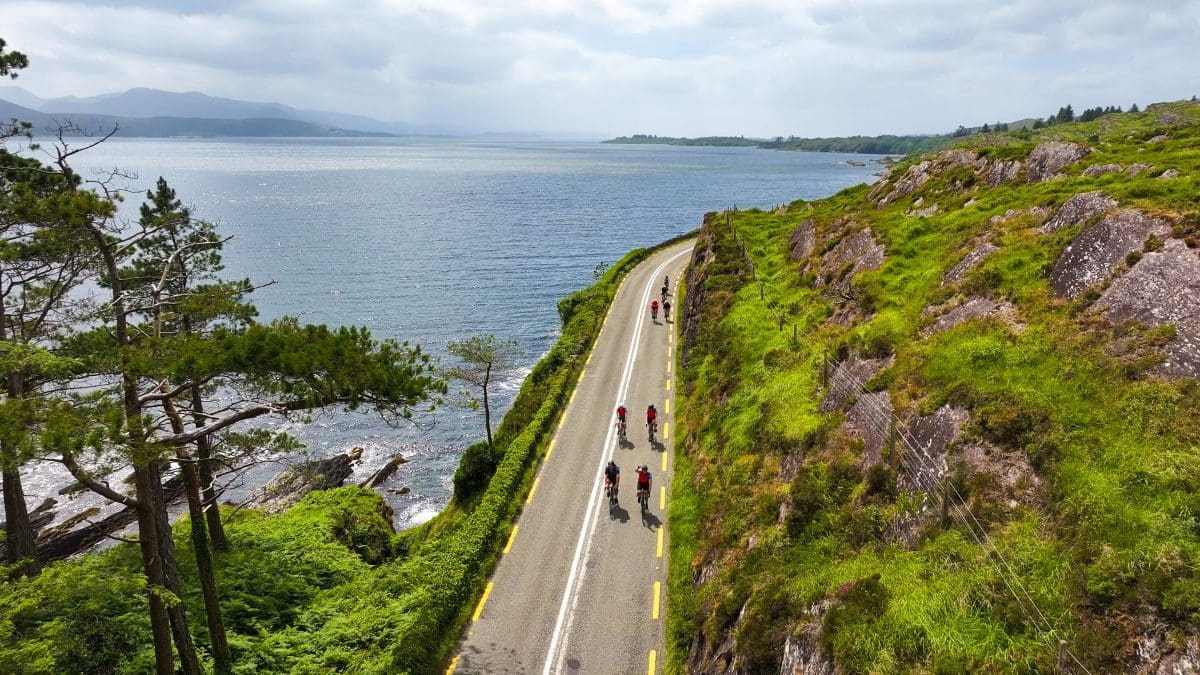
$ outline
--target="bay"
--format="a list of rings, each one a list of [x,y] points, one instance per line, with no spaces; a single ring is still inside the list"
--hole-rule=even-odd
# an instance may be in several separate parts
[[[698,227],[705,212],[736,206],[769,208],[798,199],[819,198],[872,179],[873,156],[721,148],[602,144],[595,142],[417,139],[114,139],[75,157],[75,167],[86,176],[100,178],[113,169],[137,176],[119,183],[132,191],[144,191],[163,175],[196,217],[218,222],[220,232],[234,237],[225,247],[226,276],[269,284],[252,296],[264,319],[296,314],[309,323],[368,326],[375,337],[411,340],[444,359],[446,342],[486,331],[517,341],[524,353],[520,369],[500,385],[499,413],[506,411],[529,368],[558,335],[557,300],[590,282],[597,263],[613,263],[632,248],[651,245]],[[481,414],[447,404],[408,427],[391,428],[372,414],[331,411],[307,423],[271,423],[294,434],[318,457],[363,447],[364,460],[352,480],[362,480],[398,452],[410,460],[382,487],[401,528],[425,521],[445,505],[461,448],[483,437]],[[55,475],[34,473],[27,489],[32,504],[54,492]],[[237,494],[264,482],[279,466],[269,464],[249,474]],[[122,211],[134,218],[142,196],[130,193]],[[867,169],[846,164],[851,159],[867,162]]]

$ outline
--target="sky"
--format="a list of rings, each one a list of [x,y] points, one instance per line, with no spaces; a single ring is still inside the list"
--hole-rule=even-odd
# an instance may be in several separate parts
[[[563,132],[599,136],[641,133],[678,136],[741,135],[756,137],[942,132],[956,127],[1048,115],[1069,102],[1077,112],[1089,107],[1173,100],[1200,94],[1200,0],[250,0],[6,0],[0,11],[0,38],[31,59],[17,83],[40,97],[85,96],[147,87],[361,114],[383,119],[477,131]]]

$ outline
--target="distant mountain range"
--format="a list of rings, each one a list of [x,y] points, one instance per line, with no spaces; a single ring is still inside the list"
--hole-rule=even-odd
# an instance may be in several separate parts
[[[43,99],[18,86],[0,86],[0,119],[16,118],[34,123],[34,133],[40,133],[69,117],[73,123],[87,130],[111,129],[115,124],[123,137],[218,136],[291,136],[316,137],[448,134],[450,129],[383,121],[368,117],[336,112],[298,109],[278,103],[253,102],[210,96],[197,92],[178,93],[146,88],[137,88],[122,92],[82,98],[70,97]]]

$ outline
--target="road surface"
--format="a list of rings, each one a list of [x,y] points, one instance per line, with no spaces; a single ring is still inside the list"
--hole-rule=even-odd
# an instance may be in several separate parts
[[[675,320],[680,308],[674,305],[677,282],[690,256],[691,240],[659,251],[630,272],[622,283],[525,504],[449,670],[458,673],[661,673],[666,572],[666,506],[672,468]],[[611,457],[622,468],[619,507],[610,508],[602,492],[602,468]],[[635,466],[646,464],[654,475],[649,509],[643,513],[636,500]],[[673,317],[652,320],[648,309],[651,299],[659,299],[664,276],[669,276]],[[614,409],[622,402],[629,411],[627,442],[618,442]],[[652,402],[659,410],[659,429],[652,444],[645,428],[645,409]]]

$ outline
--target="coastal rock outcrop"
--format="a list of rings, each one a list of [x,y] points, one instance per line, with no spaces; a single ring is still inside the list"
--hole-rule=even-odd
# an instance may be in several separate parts
[[[351,451],[324,459],[309,461],[287,468],[265,485],[248,501],[248,505],[270,514],[280,512],[296,504],[309,492],[340,487],[353,472],[353,464],[360,459],[362,452],[361,448],[356,448]]]
[[[989,187],[995,187],[1003,183],[1014,181],[1018,177],[1023,166],[1022,162],[1015,160],[997,160],[990,165],[985,175],[985,181]]]
[[[945,274],[941,283],[943,285],[948,285],[960,282],[968,272],[980,263],[986,257],[999,250],[999,248],[990,242],[985,241],[977,246],[971,251],[958,263]]]
[[[1032,150],[1027,159],[1025,167],[1026,174],[1030,182],[1040,182],[1050,179],[1062,168],[1080,160],[1090,152],[1089,148],[1080,144],[1058,141],[1050,141],[1039,145]]]
[[[962,436],[964,426],[970,421],[970,413],[965,409],[944,405],[932,414],[918,417],[906,426],[904,433],[905,443],[904,463],[908,469],[902,474],[902,482],[908,490],[928,490],[937,484],[946,471],[946,456],[948,447]]]
[[[959,325],[973,319],[989,317],[997,317],[1014,327],[1019,327],[1016,317],[1016,307],[1007,301],[998,301],[982,297],[973,297],[968,299],[957,298],[944,305],[928,308],[924,314],[937,317],[934,321],[920,331],[921,337],[928,337]]]
[[[1097,164],[1088,167],[1083,171],[1083,175],[1088,176],[1095,176],[1112,173],[1121,173],[1125,170],[1120,164]]]
[[[1055,292],[1062,297],[1073,298],[1088,288],[1104,281],[1125,259],[1130,252],[1141,251],[1149,236],[1165,237],[1170,231],[1170,226],[1167,222],[1130,209],[1122,209],[1109,214],[1075,238],[1066,248],[1053,268],[1050,277],[1051,284]]]
[[[812,254],[816,242],[815,222],[809,217],[796,226],[789,238],[789,256],[792,261],[800,261]]]
[[[1161,251],[1147,253],[1125,274],[1114,281],[1098,299],[1096,306],[1108,319],[1119,322],[1132,319],[1151,325],[1174,324],[1176,332],[1175,338],[1164,347],[1166,359],[1161,368],[1164,374],[1181,377],[1200,377],[1200,257],[1180,240],[1168,240]]]
[[[870,228],[864,228],[842,238],[833,248],[823,255],[819,272],[825,283],[844,293],[849,290],[852,278],[860,272],[877,269],[882,265],[885,259],[885,251],[883,246],[879,244]]]
[[[1116,207],[1118,202],[1100,191],[1096,190],[1077,194],[1067,200],[1049,220],[1038,229],[1039,233],[1049,233],[1065,227],[1079,223],[1106,212]]]

